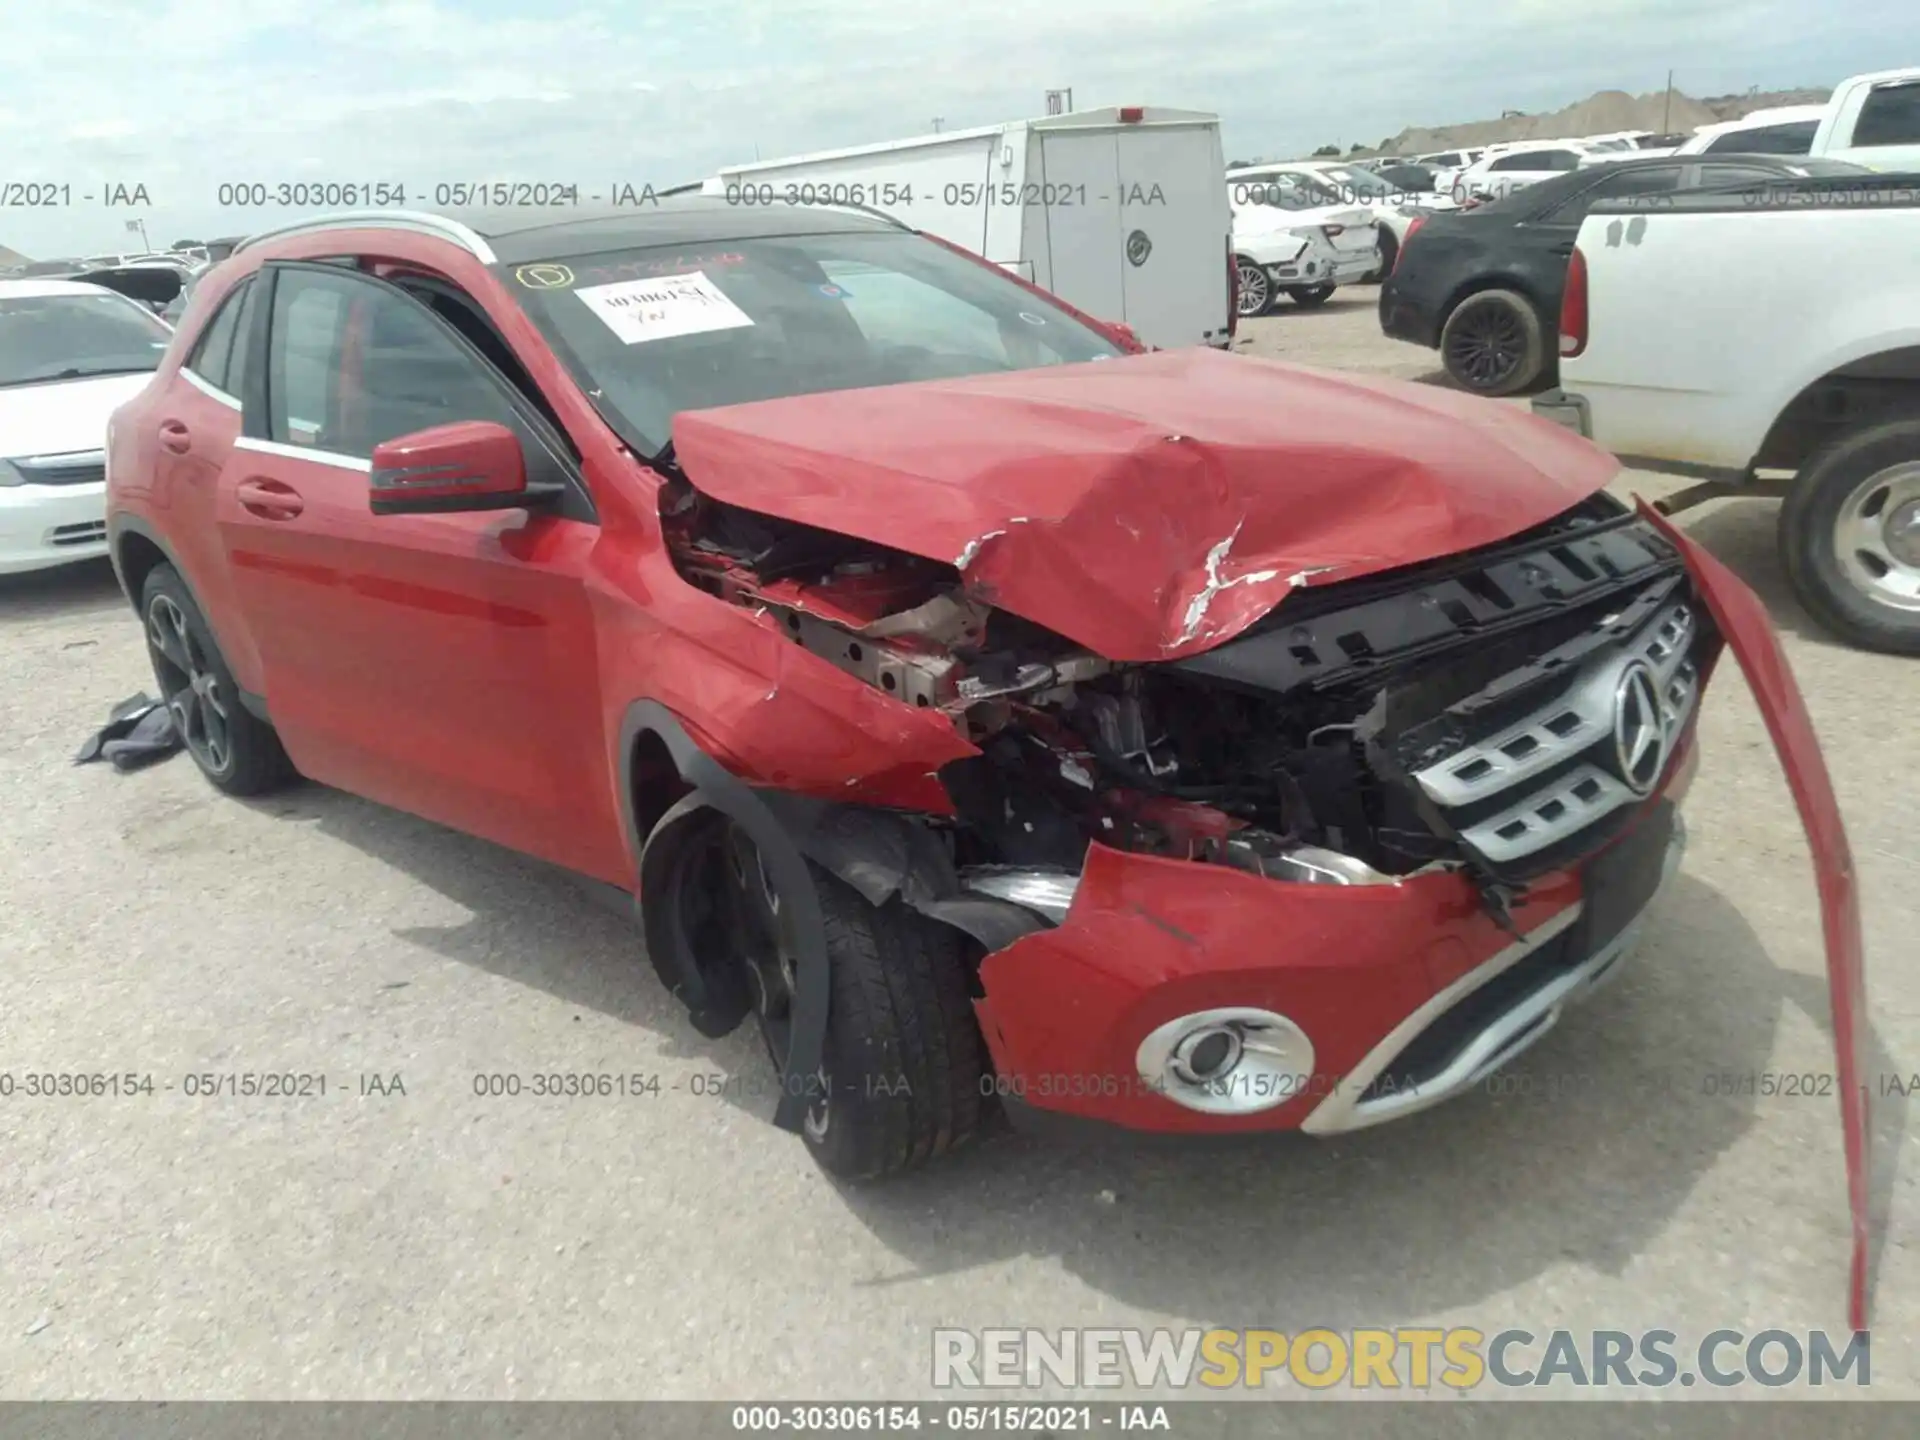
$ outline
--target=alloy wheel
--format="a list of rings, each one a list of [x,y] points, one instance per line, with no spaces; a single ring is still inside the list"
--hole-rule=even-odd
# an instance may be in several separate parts
[[[1247,261],[1237,261],[1236,265],[1238,278],[1237,295],[1237,311],[1241,318],[1257,317],[1265,312],[1271,301],[1271,283],[1264,269]]]
[[[744,969],[761,1034],[772,1061],[783,1074],[791,1042],[792,1008],[797,982],[797,959],[790,943],[781,898],[767,871],[758,847],[737,824],[726,831],[722,872],[731,894],[726,897],[732,921],[734,954]],[[824,1066],[813,1077],[817,1097],[808,1107],[803,1122],[807,1135],[817,1143],[825,1139],[830,1121],[830,1089]]]
[[[207,649],[177,602],[165,594],[156,594],[149,605],[146,636],[163,692],[162,699],[171,712],[175,726],[187,748],[204,769],[216,773],[225,772],[232,760],[228,697],[211,664]]]
[[[1482,304],[1458,319],[1446,337],[1446,360],[1451,371],[1477,390],[1489,390],[1507,381],[1522,362],[1527,346],[1527,334],[1519,317],[1505,304]]]

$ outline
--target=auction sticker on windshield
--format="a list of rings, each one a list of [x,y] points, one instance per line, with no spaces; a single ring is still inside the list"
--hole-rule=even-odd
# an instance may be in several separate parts
[[[752,326],[754,320],[731,301],[701,270],[687,273],[645,278],[582,288],[573,291],[627,345],[712,331]]]

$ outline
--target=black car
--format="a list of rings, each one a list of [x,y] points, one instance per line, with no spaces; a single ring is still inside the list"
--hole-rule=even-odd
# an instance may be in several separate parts
[[[1599,200],[1732,187],[1810,175],[1858,173],[1861,167],[1841,162],[1743,153],[1726,157],[1694,155],[1610,161],[1554,176],[1472,209],[1436,212],[1415,223],[1403,241],[1396,267],[1381,287],[1378,304],[1381,327],[1388,336],[1439,350],[1448,375],[1466,390],[1489,396],[1510,395],[1553,379],[1557,363],[1557,323],[1568,260],[1585,214]]]

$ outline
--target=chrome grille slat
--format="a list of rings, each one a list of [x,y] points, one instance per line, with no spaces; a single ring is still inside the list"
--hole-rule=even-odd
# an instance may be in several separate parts
[[[1561,695],[1493,734],[1414,774],[1417,785],[1444,812],[1511,798],[1511,803],[1459,829],[1463,841],[1494,863],[1514,863],[1564,841],[1643,795],[1611,768],[1617,696],[1630,667],[1642,662],[1651,672],[1666,735],[1673,736],[1689,721],[1698,698],[1699,676],[1691,651],[1700,629],[1689,603],[1680,601],[1664,607],[1627,639],[1587,663]],[[1533,787],[1527,783],[1556,770],[1556,779]],[[1585,755],[1587,762],[1566,768]]]

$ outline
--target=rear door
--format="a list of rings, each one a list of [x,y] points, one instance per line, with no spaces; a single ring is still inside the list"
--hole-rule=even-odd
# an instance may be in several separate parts
[[[1041,131],[1039,174],[1029,176],[1022,199],[1025,204],[1025,228],[1046,237],[1044,251],[1047,274],[1039,283],[1097,320],[1118,321],[1124,318],[1126,302],[1118,136],[1113,129],[1070,128]]]
[[[1147,344],[1168,347],[1225,341],[1228,322],[1227,297],[1222,274],[1231,228],[1217,129],[1207,126],[1132,126],[1118,133],[1123,305],[1121,316]]]
[[[241,381],[253,360],[250,343],[258,328],[254,302],[258,279],[248,276],[223,297],[202,327],[177,374],[155,393],[150,415],[155,429],[152,511],[168,516],[168,541],[214,632],[215,640],[241,688],[256,696],[264,690],[252,629],[242,610],[215,524],[219,481],[242,430]]]
[[[599,530],[563,440],[451,324],[398,287],[334,265],[279,263],[261,272],[271,287],[264,371],[246,398],[245,430],[220,485],[218,530],[260,646],[271,717],[297,767],[313,778],[618,884],[628,869],[605,768],[594,629],[583,578]],[[575,498],[560,509],[375,516],[369,506],[370,457],[379,442],[456,420],[494,420],[519,434],[530,478],[565,481]]]

